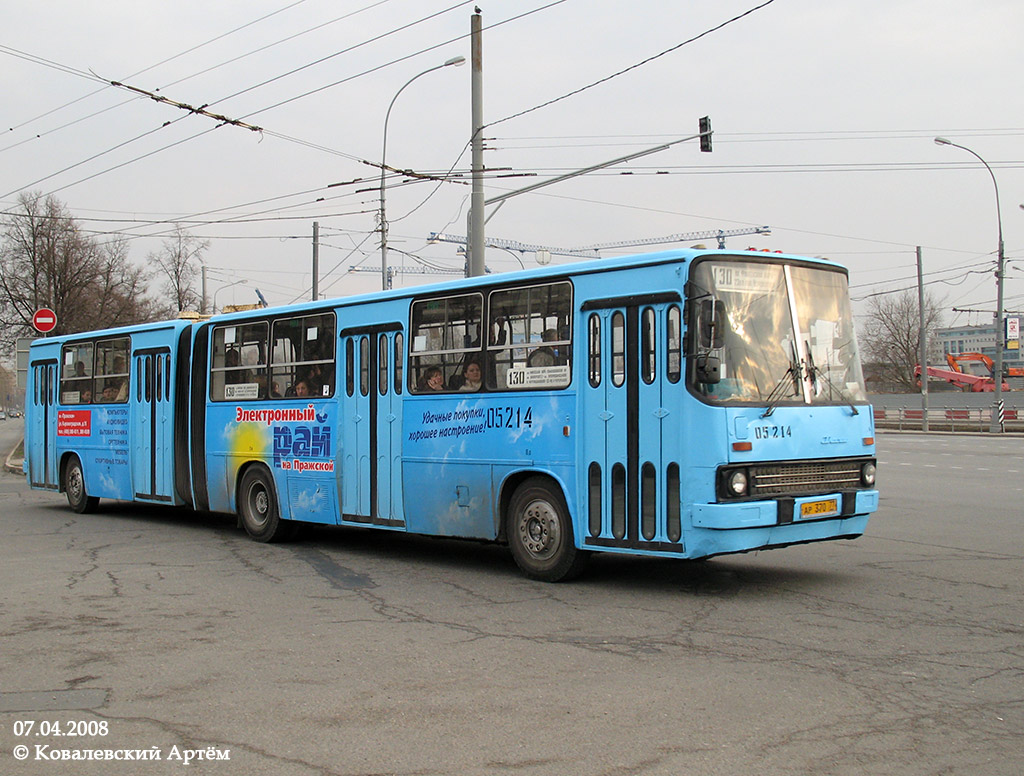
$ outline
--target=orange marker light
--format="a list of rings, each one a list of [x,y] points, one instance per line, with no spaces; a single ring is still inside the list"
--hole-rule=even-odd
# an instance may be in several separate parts
[[[734,442],[732,445],[732,449],[737,452],[748,452],[752,450],[752,443],[748,441],[749,442]]]

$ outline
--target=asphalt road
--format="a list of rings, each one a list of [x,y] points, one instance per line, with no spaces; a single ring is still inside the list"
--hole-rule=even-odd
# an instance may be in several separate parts
[[[230,517],[106,503],[96,515],[75,516],[57,495],[28,491],[20,477],[0,474],[0,774],[177,774],[191,752],[193,774],[577,774],[616,776],[630,774],[911,774],[1018,775],[1024,768],[1023,439],[882,434],[879,439],[882,506],[863,538],[697,562],[601,557],[579,582],[552,586],[523,579],[504,548],[347,529],[313,531],[292,545],[264,546],[248,541]],[[123,760],[128,752],[160,758],[141,763]]]

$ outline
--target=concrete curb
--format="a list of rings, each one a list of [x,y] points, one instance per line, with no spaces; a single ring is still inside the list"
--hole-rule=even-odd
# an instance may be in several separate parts
[[[20,456],[15,459],[15,454],[18,449],[19,445],[16,445],[14,449],[12,449],[5,459],[4,468],[8,471],[19,475],[24,473],[23,468],[23,457]],[[22,439],[20,447],[24,445],[24,439]]]

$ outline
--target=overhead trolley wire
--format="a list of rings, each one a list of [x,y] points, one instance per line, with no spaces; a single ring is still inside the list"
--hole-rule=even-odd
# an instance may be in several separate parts
[[[650,63],[689,44],[701,39],[772,4],[776,0],[766,0],[760,4],[697,35],[619,71],[579,88],[545,102],[484,125],[490,127],[522,116],[572,97]]]
[[[426,16],[416,21],[401,26],[349,48],[294,69],[274,78],[206,104],[204,108],[214,105],[258,88],[338,55],[412,27],[467,4],[470,0],[461,1],[440,11]],[[107,169],[52,190],[47,194],[52,194],[125,166],[209,133],[213,130],[205,130],[194,135],[167,145]],[[17,192],[38,184],[55,176],[93,160],[155,132],[175,122],[166,122],[159,127],[123,142],[110,149],[23,186],[17,188],[0,197],[5,198]],[[332,84],[282,102],[250,113],[234,121],[240,121],[251,116],[264,112],[330,87],[360,77],[405,60],[414,54],[395,59],[382,65],[362,72]],[[415,53],[419,54],[445,44],[439,44]],[[274,134],[282,139],[293,140],[287,136]],[[566,0],[558,0],[548,5],[555,5]],[[533,12],[528,12],[512,18],[519,18]],[[350,156],[354,160],[363,161],[354,156]],[[95,79],[99,76],[89,75]]]
[[[276,41],[178,79],[162,86],[157,91],[183,83],[197,76],[206,74],[215,70],[299,37],[394,0],[378,0],[369,5]],[[194,51],[306,1],[300,0],[287,6],[213,38],[126,77],[124,80],[132,79],[143,73]],[[139,98],[130,98],[114,105],[106,107],[53,128],[14,143],[0,149],[0,153],[54,133],[102,114],[133,102]],[[16,126],[11,131],[92,96],[105,90],[99,89]]]
[[[297,0],[286,6],[212,38],[125,77],[134,78],[144,73],[195,51],[307,1],[308,0]],[[106,89],[98,89],[13,126],[2,132],[6,134],[66,108],[101,92]],[[40,57],[19,52],[26,59],[77,75],[84,75],[86,71],[79,71],[59,63],[51,62]],[[42,134],[48,134],[99,114],[128,103],[128,100],[76,120]],[[104,81],[94,74],[88,73],[95,80]],[[0,50],[8,50],[7,46],[0,46]],[[0,151],[3,151],[15,146],[8,146]]]
[[[440,48],[469,37],[471,33],[458,35],[440,43],[432,45],[353,75],[311,90],[250,113],[241,118],[247,118],[271,110],[361,77]],[[496,23],[486,26],[485,29],[493,29],[558,5],[567,0],[554,0],[547,4]],[[474,0],[467,0],[467,2],[460,2],[442,12],[425,17],[415,23],[420,23],[443,13],[465,5]],[[326,57],[259,85],[261,86],[315,64],[330,58]],[[391,32],[401,31],[412,25],[407,25]],[[245,93],[248,89],[230,96],[233,97]]]

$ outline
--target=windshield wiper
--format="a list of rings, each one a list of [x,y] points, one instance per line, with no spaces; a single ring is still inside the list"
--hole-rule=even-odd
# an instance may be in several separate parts
[[[792,379],[794,393],[799,393],[800,366],[794,357],[790,363],[789,367],[767,397],[767,405],[765,410],[760,417],[763,419],[772,415],[778,403],[784,396],[783,389],[788,379]]]
[[[846,402],[851,409],[854,416],[860,414],[853,402],[852,397],[841,388],[835,385],[829,378],[826,372],[815,365],[809,342],[805,343],[807,350],[807,354],[808,369],[812,382],[812,387],[815,380],[820,377],[829,388],[833,392]]]

